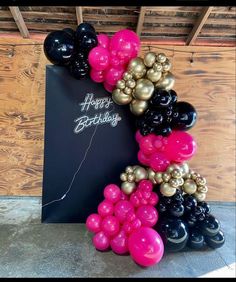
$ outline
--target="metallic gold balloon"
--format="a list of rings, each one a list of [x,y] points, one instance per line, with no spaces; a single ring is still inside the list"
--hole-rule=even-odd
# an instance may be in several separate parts
[[[131,166],[127,166],[125,170],[126,173],[133,173],[134,171],[133,167]]]
[[[144,63],[143,64],[143,59],[139,57],[136,58],[131,60],[128,66],[128,71],[132,74],[135,79],[139,79],[143,77],[146,73],[146,67]]]
[[[201,186],[206,185],[206,179],[205,178],[200,176],[201,177],[197,177],[196,180],[195,179],[197,185]]]
[[[163,178],[164,182],[168,182],[171,178],[171,175],[167,173],[163,173],[162,176],[162,180]]]
[[[128,87],[125,87],[125,89],[123,91],[125,94],[130,95],[132,94],[132,89]]]
[[[135,177],[134,174],[128,174],[127,177],[128,182],[134,182],[135,181]]]
[[[136,85],[134,95],[136,99],[143,100],[145,101],[150,99],[152,97],[154,90],[154,85],[150,80],[146,79],[138,79]]]
[[[177,179],[182,177],[182,173],[180,169],[175,169],[171,172],[171,176],[174,178],[178,178]]]
[[[163,174],[161,173],[156,173],[154,179],[155,177],[155,179],[157,183],[158,184],[162,183],[164,179],[163,176]]]
[[[136,83],[134,79],[130,79],[126,81],[126,86],[133,89],[134,87],[135,89]]]
[[[157,183],[155,179],[155,177],[156,173],[151,169],[149,167],[147,171],[148,175],[148,179],[154,184],[158,184]]]
[[[182,170],[183,176],[184,176],[189,173],[189,167],[187,163],[182,163],[184,164],[180,165],[180,169]]]
[[[176,164],[171,164],[173,165],[169,165],[166,171],[167,173],[171,173],[174,169],[179,169],[179,166]]]
[[[137,185],[133,182],[124,182],[121,184],[121,188],[124,193],[128,195],[132,193],[134,190],[136,186]]]
[[[163,67],[163,72],[167,72],[170,71],[171,67],[172,66],[170,61],[167,59],[166,60],[162,65]]]
[[[202,176],[198,173],[194,172],[191,171],[190,174],[191,172],[191,177],[194,181],[195,180],[200,177]]]
[[[160,80],[155,84],[156,88],[160,89],[171,90],[173,88],[175,81],[174,75],[170,72],[166,72],[168,73],[164,73]]]
[[[182,187],[184,183],[184,179],[182,178],[177,178],[178,184],[180,188],[181,185]]]
[[[206,196],[206,194],[205,193],[201,193],[195,192],[197,193],[194,193],[195,198],[199,201],[200,201],[200,202],[205,200]]]
[[[208,191],[208,187],[206,186],[198,186],[197,191],[197,192],[202,193],[207,193]]]
[[[127,80],[132,79],[132,74],[131,74],[127,72],[126,71],[123,75],[123,79],[126,81],[129,81]]]
[[[134,98],[130,104],[130,109],[133,114],[137,116],[142,115],[148,107],[148,105],[147,101],[139,100],[135,99]]]
[[[162,74],[161,72],[156,71],[152,68],[148,70],[147,73],[147,77],[150,81],[155,82],[156,82],[161,78]]]
[[[163,195],[167,197],[169,197],[173,196],[176,192],[176,188],[172,187],[167,183],[162,183],[160,187],[160,191],[162,194]]]
[[[197,186],[194,180],[190,179],[189,179],[185,180],[185,181],[183,185],[183,189],[185,193],[186,192],[188,194],[194,194],[197,190]]]
[[[178,179],[172,178],[168,181],[168,182],[170,186],[175,187],[173,188],[178,188],[179,186],[179,184]]]
[[[116,87],[120,89],[124,89],[126,85],[126,84],[124,80],[118,80],[116,86]]]
[[[122,173],[120,176],[120,180],[123,181],[127,181],[127,174],[126,173]]]
[[[112,98],[115,103],[119,105],[124,105],[129,104],[132,100],[132,96],[130,95],[125,94],[124,92],[117,88],[118,89],[113,90],[112,94]]]
[[[156,60],[156,54],[153,52],[149,52],[145,54],[144,59],[144,64],[148,67],[152,67]]]
[[[153,68],[154,70],[158,72],[162,72],[163,68],[162,64],[160,63],[154,63]]]
[[[147,179],[148,175],[146,169],[140,166],[140,167],[135,168],[134,173],[136,183],[137,182],[141,181],[139,180]]]
[[[164,63],[166,60],[167,59],[165,54],[163,53],[159,53],[156,57],[157,61],[160,63]]]

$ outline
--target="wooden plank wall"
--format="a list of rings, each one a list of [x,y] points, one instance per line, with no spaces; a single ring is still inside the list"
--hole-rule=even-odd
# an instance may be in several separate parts
[[[195,138],[198,144],[198,152],[190,162],[192,168],[207,178],[209,190],[207,200],[230,201],[235,201],[235,50],[231,47],[213,47],[157,46],[148,47],[147,43],[142,43],[142,53],[150,49],[158,52],[160,47],[167,48],[172,51],[164,51],[173,62],[173,72],[177,78],[175,88],[180,100],[185,100],[193,104],[198,111],[199,117],[197,124],[190,132]],[[0,45],[0,157],[0,195],[41,195],[42,189],[43,150],[44,143],[45,65],[48,63],[42,51],[42,46],[19,46],[13,47]],[[0,38],[0,43],[29,43],[40,42],[35,40]],[[177,51],[186,51],[197,52],[193,54],[179,52]]]

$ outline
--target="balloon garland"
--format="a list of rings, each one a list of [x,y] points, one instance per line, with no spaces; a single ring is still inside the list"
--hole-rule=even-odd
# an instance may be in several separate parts
[[[182,250],[187,246],[192,249],[201,249],[205,246],[213,248],[219,248],[224,244],[225,239],[218,220],[211,213],[210,205],[204,201],[208,190],[206,179],[196,172],[190,169],[186,161],[193,157],[196,152],[197,146],[193,137],[185,131],[190,129],[195,125],[197,118],[197,113],[195,109],[190,103],[183,101],[178,101],[177,93],[172,89],[175,82],[174,76],[171,72],[171,63],[164,53],[147,52],[143,58],[137,57],[140,49],[140,41],[137,35],[131,30],[120,30],[110,38],[105,34],[97,35],[93,26],[87,23],[81,23],[75,31],[67,28],[60,31],[50,32],[44,42],[44,53],[51,63],[66,67],[73,77],[79,80],[89,76],[92,80],[98,83],[103,83],[105,89],[112,94],[113,101],[119,105],[129,105],[131,111],[137,118],[136,122],[137,130],[135,137],[139,145],[138,160],[143,166],[138,165],[126,167],[124,172],[120,174],[121,188],[113,183],[108,185],[103,189],[104,200],[98,205],[97,213],[89,215],[86,221],[87,230],[94,233],[92,241],[95,248],[100,251],[106,251],[110,249],[115,253],[120,255],[129,253],[133,260],[141,266],[150,266],[159,262],[162,258],[165,251],[176,252]]]

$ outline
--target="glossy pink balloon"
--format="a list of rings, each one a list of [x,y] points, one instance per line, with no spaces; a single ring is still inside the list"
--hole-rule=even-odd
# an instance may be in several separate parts
[[[108,49],[109,47],[110,40],[108,36],[106,34],[100,33],[102,34],[97,35],[98,44],[102,47]]]
[[[121,190],[121,195],[120,200],[129,200],[129,196],[122,191]]]
[[[125,200],[119,200],[121,201],[117,202],[114,208],[114,213],[117,219],[122,223],[126,220],[126,216],[128,212],[130,212],[134,211],[134,209],[132,205],[129,201]]]
[[[149,166],[150,160],[149,156],[143,153],[143,151],[139,150],[138,155],[138,157],[137,155],[139,161],[141,164]]]
[[[109,68],[106,72],[105,76],[105,80],[108,84],[112,85],[116,85],[117,81],[122,78],[122,76],[124,72],[124,68],[120,67],[115,68],[113,67]]]
[[[101,227],[102,231],[108,236],[114,236],[119,232],[120,228],[119,222],[117,218],[113,216],[107,216],[102,220]]]
[[[131,222],[132,230],[134,231],[140,228],[142,224],[141,223],[140,219],[137,218]]]
[[[96,249],[102,251],[104,251],[108,249],[110,245],[110,241],[108,237],[108,235],[107,237],[103,231],[101,231],[97,233],[93,236],[93,244]]]
[[[102,201],[98,206],[98,213],[101,217],[105,217],[109,215],[112,215],[114,210],[113,205],[110,201],[106,200]]]
[[[153,183],[149,180],[141,180],[138,185],[138,189],[149,192],[151,192],[153,188]]]
[[[110,64],[111,66],[116,68],[118,67],[122,67],[126,66],[126,64],[125,60],[123,60],[119,58],[115,55],[111,54],[110,57]]]
[[[98,46],[94,48],[89,52],[88,59],[90,66],[96,70],[104,70],[108,67],[109,63],[109,61],[110,55],[108,50],[100,46]]]
[[[101,225],[102,219],[100,215],[96,214],[93,214],[89,215],[86,221],[86,228],[91,232],[96,233],[100,231],[101,229]]]
[[[148,198],[148,203],[153,206],[154,206],[159,202],[159,198],[157,194],[155,192],[151,192],[151,195],[149,199]]]
[[[109,83],[105,82],[104,81],[103,85],[106,90],[110,93],[113,93],[111,92],[115,89],[115,85],[110,85]]]
[[[122,229],[110,242],[111,247],[114,253],[115,252],[116,254],[120,254],[120,255],[128,253],[128,239],[124,231]]]
[[[194,139],[191,135],[186,132],[182,131],[172,131],[172,132],[168,137],[168,142],[165,149],[165,152],[169,159],[174,162],[182,162],[189,159],[196,153],[197,147],[196,143]]]
[[[104,71],[99,71],[92,68],[90,72],[90,76],[92,80],[98,83],[99,83],[103,82],[105,78],[104,75]]]
[[[158,219],[158,213],[156,209],[153,206],[149,205],[144,205],[146,206],[141,206],[137,209],[136,214],[137,218],[141,220],[142,226],[151,227],[152,227],[157,223]]]
[[[140,140],[139,145],[140,149],[145,155],[149,155],[154,153],[156,150],[156,149],[153,144],[155,139],[151,134],[149,135],[144,137]]]
[[[138,143],[145,137],[143,136],[142,136],[139,130],[138,130],[135,135],[135,138]]]
[[[134,194],[131,194],[130,198],[130,202],[134,207],[138,207],[140,205],[140,201],[136,194],[137,193],[132,193]]]
[[[121,196],[121,192],[120,188],[117,185],[113,184],[109,184],[111,185],[107,185],[104,189],[104,192],[103,193],[105,198],[110,201],[110,202],[115,203],[120,200]]]
[[[123,223],[122,229],[125,233],[125,234],[129,235],[133,230],[132,228],[132,224],[130,222],[126,221]]]
[[[164,172],[170,164],[170,162],[167,158],[165,154],[160,152],[155,152],[157,153],[152,154],[150,160],[150,166],[154,171],[159,172]]]
[[[163,242],[160,236],[154,229],[147,227],[141,227],[141,228],[131,234],[128,240],[128,247],[131,256],[136,263],[142,266],[151,266],[159,262],[162,258],[164,251],[164,247]]]

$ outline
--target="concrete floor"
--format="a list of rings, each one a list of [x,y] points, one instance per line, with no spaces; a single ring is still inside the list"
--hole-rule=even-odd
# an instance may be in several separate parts
[[[212,212],[221,222],[226,238],[226,243],[222,248],[215,250],[208,249],[204,251],[188,251],[172,254],[165,254],[161,262],[153,267],[147,268],[143,268],[135,264],[129,256],[120,256],[116,255],[111,251],[103,253],[95,250],[91,243],[92,236],[85,228],[83,224],[40,224],[41,208],[41,199],[34,197],[12,198],[1,197],[0,200],[0,277],[4,278],[7,277],[236,277],[235,268],[235,204],[225,203],[212,203]]]

